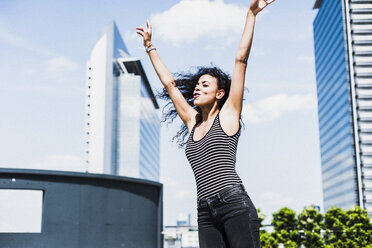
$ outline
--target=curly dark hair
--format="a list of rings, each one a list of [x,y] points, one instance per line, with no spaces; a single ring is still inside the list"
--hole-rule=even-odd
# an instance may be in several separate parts
[[[224,89],[225,93],[223,97],[219,102],[218,109],[221,109],[224,104],[228,98],[231,84],[231,79],[230,75],[224,72],[216,66],[213,65],[209,67],[196,67],[197,71],[194,73],[187,72],[175,73],[175,81],[176,85],[188,103],[199,113],[196,120],[201,121],[201,109],[193,104],[194,100],[193,93],[196,85],[200,77],[207,74],[217,79],[218,85],[218,89]],[[170,100],[170,97],[165,87],[156,95],[161,99],[169,102],[164,106],[162,111],[163,115],[163,119],[160,121],[168,124],[172,123],[174,119],[178,116],[178,114],[173,104]],[[185,138],[188,134],[188,130],[186,126],[182,124],[180,129],[172,139],[172,142],[176,141],[179,147],[180,148],[184,148],[186,144]],[[242,121],[240,120],[241,125],[244,125]]]

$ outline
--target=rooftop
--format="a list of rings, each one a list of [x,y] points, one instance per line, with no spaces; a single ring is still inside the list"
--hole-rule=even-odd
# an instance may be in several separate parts
[[[321,4],[322,4],[323,0],[316,0],[315,5],[314,3],[313,9],[317,9],[320,8]]]

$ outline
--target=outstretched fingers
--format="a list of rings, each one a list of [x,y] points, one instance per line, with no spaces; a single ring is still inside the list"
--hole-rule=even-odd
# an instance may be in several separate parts
[[[146,22],[146,27],[141,26],[137,27],[136,28],[136,33],[142,36],[143,38],[144,46],[146,47],[150,44],[151,46],[151,25],[149,21],[147,19]]]
[[[151,34],[152,32],[152,27],[148,19],[147,18],[146,22],[148,33]]]
[[[136,28],[137,31],[136,32],[142,36],[143,38],[146,31],[144,27],[141,26]]]
[[[266,3],[268,5],[274,2],[276,0],[267,0]]]
[[[135,29],[140,31],[145,32],[145,29],[142,27],[138,27]]]
[[[136,30],[137,30],[136,33],[140,34],[141,36],[145,35],[143,34],[144,32],[143,28],[137,27]]]

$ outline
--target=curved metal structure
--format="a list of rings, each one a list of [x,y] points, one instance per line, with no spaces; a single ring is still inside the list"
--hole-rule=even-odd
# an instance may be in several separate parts
[[[29,248],[38,247],[70,248],[77,247],[99,247],[152,248],[162,247],[161,233],[162,229],[162,184],[146,180],[100,174],[18,169],[0,169],[0,189],[16,189],[43,190],[42,217],[41,233],[0,233],[0,247],[25,247]]]

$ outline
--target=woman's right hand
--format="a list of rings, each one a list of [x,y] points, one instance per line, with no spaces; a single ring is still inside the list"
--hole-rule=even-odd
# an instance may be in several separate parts
[[[147,47],[151,44],[151,42],[152,28],[150,23],[149,20],[146,20],[147,29],[141,26],[142,27],[137,27],[136,30],[137,30],[136,32],[143,37],[144,46]]]
[[[268,5],[275,1],[276,0],[252,0],[249,10],[252,11],[252,12],[255,16],[261,11]]]

